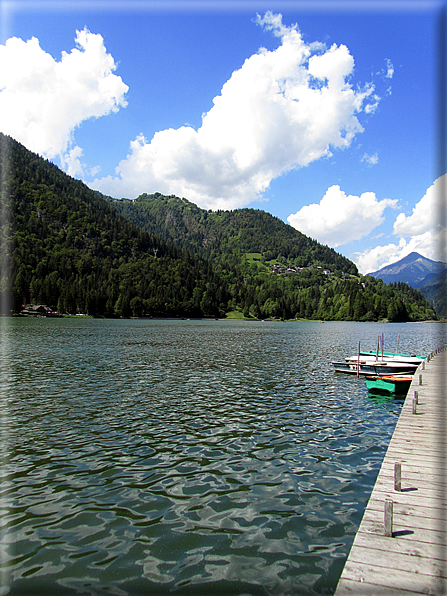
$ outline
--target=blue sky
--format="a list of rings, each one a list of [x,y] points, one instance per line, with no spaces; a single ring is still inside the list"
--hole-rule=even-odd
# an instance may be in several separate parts
[[[429,258],[447,261],[445,250],[445,214],[438,206],[445,203],[446,168],[442,150],[441,83],[442,27],[445,5],[441,2],[337,2],[268,2],[108,1],[1,1],[0,58],[0,129],[106,195],[133,198],[143,192],[159,192],[185,197],[206,209],[262,208],[355,261],[364,274],[416,251]]]

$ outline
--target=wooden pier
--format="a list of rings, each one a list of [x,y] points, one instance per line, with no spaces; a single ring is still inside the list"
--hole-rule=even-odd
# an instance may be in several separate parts
[[[447,352],[442,348],[432,353],[417,369],[362,520],[335,592],[335,596],[357,595],[362,596],[387,596],[423,594],[442,596],[447,594],[447,475],[446,471],[447,435],[446,393],[447,389]]]

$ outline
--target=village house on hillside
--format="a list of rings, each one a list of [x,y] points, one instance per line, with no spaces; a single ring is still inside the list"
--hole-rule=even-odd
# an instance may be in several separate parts
[[[272,265],[272,272],[275,273],[281,274],[286,273],[296,273],[303,270],[307,269],[310,270],[314,267],[311,266],[307,267],[283,267],[277,264],[273,264],[275,265]],[[331,271],[328,269],[324,269],[320,266],[318,266],[317,269],[322,269],[323,274],[327,275],[331,275]]]

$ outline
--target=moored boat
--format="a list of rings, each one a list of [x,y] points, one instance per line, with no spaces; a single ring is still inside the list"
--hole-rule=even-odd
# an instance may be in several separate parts
[[[360,355],[351,356],[344,359],[348,362],[357,362],[359,358],[363,362],[376,362],[380,363],[382,362],[403,363],[408,364],[416,368],[420,365],[422,361],[419,357],[401,354],[390,354],[377,357],[375,354],[364,354],[360,353]]]
[[[401,353],[399,350],[400,333],[398,336],[396,350],[395,352],[389,351],[384,351],[384,335],[382,332],[382,335],[378,337],[376,350],[371,350],[365,351],[360,349],[360,342],[359,345],[359,355],[363,357],[374,357],[379,360],[379,355],[383,361],[383,359],[390,359],[402,361],[406,361],[410,360],[415,363],[420,364],[425,358],[424,356],[415,354],[411,354]]]
[[[408,354],[392,352],[383,352],[383,354],[377,355],[377,352],[371,351],[360,351],[360,358],[372,358],[380,360],[389,360],[407,362],[411,362],[418,365],[426,358],[420,355]],[[349,358],[356,358],[359,356],[353,356]]]
[[[397,345],[396,352],[385,352],[383,348],[384,346],[384,340],[383,335],[378,337],[377,348],[375,352],[371,351],[362,351],[359,341],[357,354],[346,358],[344,362],[333,362],[336,372],[360,375],[378,375],[380,376],[394,374],[413,374],[425,358],[422,356],[406,354],[399,352],[399,335]]]
[[[382,361],[359,359],[347,360],[344,362],[333,362],[335,372],[339,372],[364,376],[367,375],[376,375],[399,374],[405,373],[413,374],[418,366],[412,363],[386,361]]]
[[[407,393],[412,381],[413,376],[403,375],[368,375],[366,378],[366,385],[369,392],[383,392],[404,395]]]

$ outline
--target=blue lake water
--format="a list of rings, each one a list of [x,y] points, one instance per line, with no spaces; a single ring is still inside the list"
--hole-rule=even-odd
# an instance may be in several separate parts
[[[332,361],[356,353],[359,340],[365,349],[375,349],[378,335],[385,333],[385,349],[395,349],[399,334],[401,350],[425,354],[443,343],[443,329],[435,324],[285,323],[226,321],[103,320],[89,319],[2,319],[1,496],[0,595],[56,594],[171,595],[241,595],[333,594],[397,420],[402,400],[369,397],[364,380],[333,373]]]

